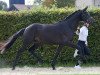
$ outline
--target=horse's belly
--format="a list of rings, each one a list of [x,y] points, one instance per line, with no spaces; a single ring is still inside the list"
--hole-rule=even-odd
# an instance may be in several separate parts
[[[59,44],[63,42],[64,42],[64,41],[66,38],[62,32],[57,30],[58,31],[54,30],[50,31],[52,30],[46,30],[42,29],[44,30],[40,29],[42,30],[38,31],[37,38],[38,36],[38,42],[48,44]]]
[[[45,44],[62,44],[64,41],[66,39],[60,36],[54,35],[56,36],[43,36],[42,34],[42,36],[38,38],[38,42]]]

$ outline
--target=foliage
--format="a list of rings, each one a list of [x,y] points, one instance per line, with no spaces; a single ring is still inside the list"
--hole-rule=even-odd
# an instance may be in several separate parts
[[[55,0],[44,0],[43,2],[43,6],[51,7],[53,7],[51,6],[55,4]]]
[[[54,9],[56,8],[51,9],[45,8],[41,9],[43,8],[38,8],[35,10],[28,11],[12,12],[3,12],[5,11],[0,12],[0,41],[6,40],[7,39],[13,34],[17,31],[24,27],[26,27],[33,23],[54,23],[63,19],[67,16],[75,11],[75,10],[67,8],[59,9]],[[94,10],[96,11],[92,10],[94,11],[89,11],[92,16],[94,17],[95,21],[91,26],[89,30],[89,36],[88,40],[89,42],[89,46],[91,50],[91,55],[89,59],[90,64],[92,62],[96,62],[94,63],[100,62],[100,32],[100,10]],[[0,55],[0,59],[4,60],[7,64],[11,63],[12,61],[15,57],[17,51],[21,45],[21,42],[22,38],[19,38],[16,42],[4,55]],[[37,49],[36,53],[39,53],[42,57],[42,59],[46,62],[44,63],[49,63],[53,57],[55,53],[55,50],[57,46],[53,45],[54,46],[50,46],[44,45],[42,50],[42,48]],[[67,62],[72,62],[74,61],[73,56],[74,51],[75,49],[70,48],[66,46],[67,47],[64,47],[58,59],[58,62],[66,63]],[[20,64],[33,64],[37,63],[36,60],[36,58],[31,58],[28,51],[26,50],[23,54],[22,56],[21,54]],[[74,41],[76,44],[77,38],[77,36],[74,37]]]
[[[0,2],[0,10],[6,10],[7,8],[7,4],[5,2],[1,1]]]
[[[74,7],[75,5],[75,0],[61,0],[63,1],[59,0],[44,0],[43,3],[44,6],[50,7],[54,6],[59,8],[63,7],[67,7],[65,6],[70,7]]]
[[[42,0],[34,0],[34,5],[38,5],[42,4]]]
[[[75,5],[75,0],[61,0],[63,1],[59,0],[55,0],[57,5],[57,7],[63,7],[67,6],[70,7],[74,7]]]

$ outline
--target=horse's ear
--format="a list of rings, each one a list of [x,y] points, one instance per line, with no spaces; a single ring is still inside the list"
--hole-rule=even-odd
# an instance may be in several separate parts
[[[84,11],[86,11],[88,7],[87,5],[83,10]]]

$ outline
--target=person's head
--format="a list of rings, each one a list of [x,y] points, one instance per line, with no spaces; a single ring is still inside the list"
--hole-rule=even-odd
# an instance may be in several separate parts
[[[84,23],[84,26],[89,27],[89,23]]]

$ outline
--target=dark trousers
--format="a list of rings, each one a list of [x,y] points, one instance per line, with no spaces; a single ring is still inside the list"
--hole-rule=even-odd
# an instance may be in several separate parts
[[[77,45],[80,46],[80,47],[82,51],[81,51],[83,56],[86,55],[90,55],[90,49],[86,46],[85,41],[81,41],[79,39]],[[79,50],[79,52],[80,52],[80,51]]]
[[[77,63],[76,61],[76,65],[81,65],[82,63],[86,63],[86,59],[88,59],[85,57],[90,55],[90,50],[86,45],[84,41],[81,41],[79,39],[77,44],[81,49],[81,51],[78,51],[79,57],[76,57]],[[81,52],[81,53],[80,54],[80,52]]]

